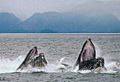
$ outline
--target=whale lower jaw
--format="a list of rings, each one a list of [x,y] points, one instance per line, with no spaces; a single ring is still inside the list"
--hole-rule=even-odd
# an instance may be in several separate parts
[[[92,72],[97,73],[103,73],[108,70],[104,67],[99,67],[97,68],[92,70]]]
[[[40,64],[37,64],[31,67],[34,67],[43,68],[47,66],[47,65],[43,63],[38,63]]]

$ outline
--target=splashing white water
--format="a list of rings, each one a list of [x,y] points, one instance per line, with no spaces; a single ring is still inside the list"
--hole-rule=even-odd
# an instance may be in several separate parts
[[[23,61],[24,57],[20,56],[18,58],[13,61],[12,61],[9,59],[4,59],[4,58],[0,60],[0,73],[5,73],[16,72],[17,67],[19,66],[22,61]]]
[[[38,69],[40,68],[34,68],[30,66],[29,66],[23,70],[20,70],[16,71],[17,67],[20,65],[24,58],[23,56],[19,56],[18,58],[13,61],[12,61],[8,59],[6,59],[0,60],[0,73],[5,73],[20,72],[36,72],[40,71],[51,72],[68,72],[69,71],[74,72],[78,72],[76,69],[78,68],[74,69],[72,68],[74,67],[70,66],[67,67],[63,65],[62,64],[61,62],[62,62],[64,58],[60,58],[62,59],[58,62],[50,64],[48,62],[48,65],[44,68]],[[108,69],[103,71],[102,69],[101,73],[112,73],[119,72],[120,71],[120,67],[118,63],[116,62],[114,62],[110,61],[112,62],[107,63],[109,62],[106,62],[105,67]],[[81,73],[89,73],[92,71],[88,70],[80,70],[82,71],[78,71]]]
[[[0,73],[5,73],[20,72],[35,72],[39,71],[52,72],[63,72],[64,71],[65,72],[69,70],[70,72],[70,67],[72,66],[67,65],[69,66],[64,66],[62,63],[62,62],[65,58],[66,57],[61,58],[60,61],[55,62],[57,63],[50,63],[52,64],[48,63],[48,65],[44,68],[39,68],[41,69],[37,68],[34,68],[30,66],[29,66],[26,68],[22,70],[16,70],[18,67],[22,62],[25,57],[21,56],[19,56],[19,57],[12,61],[8,59],[4,59],[0,60]]]
[[[40,68],[34,68],[30,66],[29,66],[23,70],[20,70],[16,71],[17,67],[21,64],[25,57],[23,56],[19,56],[19,57],[12,61],[8,59],[1,59],[0,62],[0,73],[4,73],[19,72],[35,72],[39,71],[52,72],[70,72],[68,71],[72,72],[78,72],[78,71],[77,71],[78,67],[74,69],[73,66],[75,65],[67,64],[69,66],[65,66],[63,63],[63,59],[64,61],[65,57],[61,58],[60,60],[55,62],[56,63],[48,63],[48,65],[44,68],[38,69]],[[108,57],[103,57],[105,60],[105,68],[106,66],[107,70],[102,70],[102,71],[98,69],[93,72],[95,73],[99,71],[102,73],[112,73],[119,72],[120,70],[120,63],[112,61],[111,60],[110,62]],[[101,57],[100,55],[100,51],[99,47],[95,44],[97,57]],[[89,70],[83,70],[79,71],[80,73],[88,73],[92,71]]]
[[[112,61],[110,60],[111,58],[107,56],[103,55],[102,57],[104,58],[105,62],[105,68],[107,69],[101,69],[101,72],[104,73],[115,73],[120,71],[120,64],[119,66],[120,63],[118,62]],[[95,42],[94,44],[96,49],[96,55],[97,53],[96,57],[98,57],[96,58],[101,57],[101,51],[97,44]]]

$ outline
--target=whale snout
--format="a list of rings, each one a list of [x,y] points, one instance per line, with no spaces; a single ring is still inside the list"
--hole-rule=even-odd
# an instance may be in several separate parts
[[[33,67],[45,67],[47,64],[47,62],[45,58],[44,53],[40,53],[39,56],[38,55],[35,59],[34,58]]]
[[[96,59],[94,68],[100,67],[104,67],[104,59],[101,57]]]

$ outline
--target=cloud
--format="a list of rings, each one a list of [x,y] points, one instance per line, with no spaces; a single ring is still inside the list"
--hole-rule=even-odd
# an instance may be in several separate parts
[[[115,15],[116,15],[116,13],[118,18],[120,15],[119,16],[120,12],[120,1],[118,0],[112,1],[114,0],[108,0],[110,1],[106,0],[98,0],[94,1],[96,0],[92,0],[90,1],[86,1],[86,3],[79,5],[76,6],[71,9],[73,13],[74,11],[75,13],[78,12],[88,15],[87,14],[93,13],[91,14],[105,13],[107,13]]]
[[[29,17],[35,13],[38,12],[56,11],[59,12],[70,11],[75,10],[76,6],[83,5],[88,2],[93,2],[93,4],[94,5],[96,5],[96,3],[94,3],[96,1],[100,1],[102,2],[115,12],[120,10],[120,1],[116,0],[0,0],[0,12],[9,12],[14,13],[14,14],[22,19],[25,19]],[[102,6],[98,6],[96,7],[100,7]],[[83,9],[81,10],[84,10],[84,6]]]
[[[31,15],[36,12],[40,12],[53,11],[61,11],[59,12],[64,11],[66,10],[72,6],[76,5],[81,2],[83,1],[77,0],[0,0],[0,12],[11,12],[16,14],[16,15],[21,17],[24,18]]]

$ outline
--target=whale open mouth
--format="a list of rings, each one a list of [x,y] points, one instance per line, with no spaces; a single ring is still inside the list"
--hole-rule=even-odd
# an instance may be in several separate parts
[[[88,61],[86,60],[94,59],[96,56],[96,51],[94,46],[91,40],[92,39],[88,39],[88,41],[87,39],[83,46],[81,53],[81,61]]]
[[[96,52],[95,47],[91,40],[92,39],[88,39],[88,41],[87,39],[83,45],[82,49],[76,62],[75,66],[79,65],[79,70],[83,69],[88,70],[86,69],[90,70],[94,69],[98,67],[104,67],[104,59],[102,58],[96,58]]]
[[[82,49],[76,62],[75,66],[79,65],[80,62],[89,61],[87,60],[95,59],[96,55],[95,47],[91,40],[92,39],[88,39],[88,41],[87,39],[83,45]]]
[[[47,63],[47,62],[45,58],[44,53],[42,53],[38,54],[38,52],[37,47],[35,47],[31,49],[26,57],[19,67],[18,66],[17,70],[20,69],[22,70],[23,68],[29,66],[27,65],[31,65],[33,67],[44,67]]]

